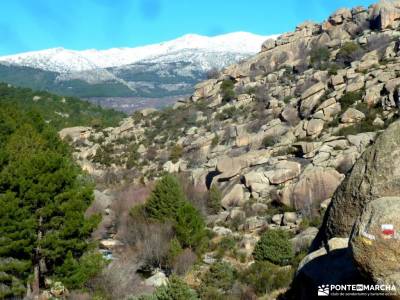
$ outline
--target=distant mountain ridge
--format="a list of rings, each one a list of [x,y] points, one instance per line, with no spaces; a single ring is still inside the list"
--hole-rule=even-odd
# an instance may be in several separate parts
[[[209,52],[239,53],[254,54],[259,51],[262,43],[268,36],[263,36],[245,32],[236,32],[228,34],[212,37],[203,36],[195,34],[188,34],[174,40],[146,46],[131,48],[114,48],[106,50],[100,50],[92,49],[80,51],[57,48],[50,49],[0,57],[0,62],[29,67],[42,69],[43,70],[62,73],[77,72],[104,68],[119,67],[135,63],[141,61],[151,59],[189,49],[194,49]]]
[[[0,57],[0,81],[35,89],[42,89],[66,95],[89,98],[94,97],[140,97],[157,98],[174,97],[192,93],[194,85],[205,78],[207,72],[211,69],[220,69],[260,52],[262,43],[269,38],[276,38],[278,35],[268,36],[263,36],[245,32],[236,32],[213,37],[189,34],[174,40],[147,46],[132,48],[116,48],[105,50],[98,50],[94,49],[79,51],[56,48]]]

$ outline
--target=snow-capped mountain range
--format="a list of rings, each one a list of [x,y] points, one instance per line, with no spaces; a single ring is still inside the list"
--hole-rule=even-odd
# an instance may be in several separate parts
[[[180,51],[189,49],[210,52],[254,54],[259,51],[262,43],[267,37],[244,32],[237,32],[214,37],[210,37],[193,34],[188,34],[174,40],[157,44],[133,48],[114,48],[106,50],[100,50],[92,49],[80,51],[70,50],[62,48],[56,48],[13,55],[0,57],[0,62],[4,62],[17,65],[42,69],[48,71],[64,73],[85,71],[103,68],[119,67],[173,53],[179,53]]]
[[[36,88],[45,89],[67,95],[72,95],[89,98],[94,97],[116,96],[121,97],[146,97],[153,98],[182,95],[190,93],[194,84],[205,78],[206,72],[213,68],[220,69],[255,54],[260,51],[262,43],[269,38],[276,38],[277,35],[263,36],[245,32],[236,32],[212,37],[193,34],[188,34],[173,40],[157,44],[132,48],[114,48],[106,50],[98,50],[92,49],[79,51],[60,48],[55,48],[0,57],[0,80],[13,84]],[[43,81],[37,83],[38,78]]]

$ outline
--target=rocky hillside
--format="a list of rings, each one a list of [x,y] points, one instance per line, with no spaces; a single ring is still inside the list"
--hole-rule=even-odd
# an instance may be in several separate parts
[[[398,182],[397,157],[397,123],[391,125],[398,117],[400,76],[399,35],[400,4],[395,1],[382,1],[368,8],[339,9],[321,24],[307,22],[298,26],[294,32],[281,35],[278,39],[265,41],[261,52],[250,59],[228,68],[216,78],[200,83],[191,98],[163,111],[143,110],[126,119],[117,127],[97,131],[90,127],[68,128],[59,132],[63,138],[70,136],[75,149],[74,155],[81,166],[98,179],[99,186],[132,181],[145,184],[165,172],[185,174],[196,187],[206,190],[216,187],[222,192],[221,207],[213,214],[207,214],[207,225],[217,237],[234,237],[236,247],[243,256],[241,262],[231,257],[225,259],[240,268],[252,262],[256,244],[263,232],[278,229],[289,232],[294,253],[301,260],[318,231],[321,220],[325,213],[325,219],[312,249],[316,251],[305,257],[299,265],[291,296],[295,299],[308,299],[315,295],[319,284],[378,282],[396,282],[397,271],[382,274],[379,261],[364,261],[371,255],[371,250],[358,243],[367,219],[392,223],[391,214],[385,219],[379,211],[379,207],[393,204],[393,210],[397,207],[393,198],[385,198],[380,205],[379,197],[396,196]],[[358,217],[358,222],[352,234],[351,244],[357,264],[361,267],[362,273],[351,263],[352,253],[348,247],[348,239],[353,225]],[[336,270],[349,270],[342,276],[328,276],[325,271],[331,266]],[[204,255],[204,265],[214,262],[217,253],[210,251]],[[378,244],[375,251],[386,251],[385,244]],[[298,268],[294,261],[289,268]]]

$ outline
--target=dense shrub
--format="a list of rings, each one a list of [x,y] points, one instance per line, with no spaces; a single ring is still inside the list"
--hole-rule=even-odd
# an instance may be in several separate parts
[[[223,121],[229,119],[233,119],[238,116],[239,111],[235,106],[231,106],[231,107],[226,108],[221,111],[221,112],[216,115],[216,118],[221,121]]]
[[[373,121],[374,121],[378,114],[382,113],[382,108],[372,107],[368,107],[367,103],[359,102],[355,108],[365,114],[365,118],[353,125],[341,128],[340,130],[336,132],[336,135],[341,135],[343,136],[352,135],[364,132],[373,132],[383,128],[373,125]]]
[[[257,243],[253,252],[253,256],[256,261],[268,261],[277,264],[282,265],[286,265],[290,262],[293,257],[293,251],[292,246],[289,240],[289,235],[286,231],[280,230],[269,230],[262,235],[260,239]]]
[[[208,207],[208,212],[212,214],[214,214],[218,213],[221,208],[221,203],[222,195],[217,185],[213,184],[210,189],[209,192],[207,207]]]
[[[213,288],[218,289],[224,292],[229,291],[232,287],[235,281],[237,276],[236,271],[231,265],[226,262],[216,262],[210,266],[210,268],[204,275],[200,289],[202,296],[207,289]]]
[[[236,241],[231,237],[223,237],[219,243],[217,247],[217,257],[221,258],[224,256],[227,251],[234,250],[236,245]]]
[[[365,132],[373,132],[377,130],[378,128],[370,123],[363,120],[356,124],[346,127],[341,128],[340,130],[335,133],[335,135],[340,136],[354,135]]]
[[[287,268],[283,268],[268,262],[264,261],[257,261],[241,273],[239,277],[241,282],[245,283],[253,289],[259,296],[269,293],[274,290],[286,287],[289,285],[292,279],[293,273],[292,269]]]
[[[315,216],[309,217],[303,216],[302,220],[300,224],[300,229],[301,231],[311,226],[312,227],[317,227],[317,228],[321,225],[322,221],[322,216],[319,214],[315,214]]]
[[[323,47],[316,47],[311,50],[310,55],[310,62],[312,67],[316,69],[326,70],[329,61],[330,53],[327,47],[321,46]]]
[[[166,175],[159,181],[158,181],[147,202],[144,208],[146,215],[151,218],[163,222],[172,222],[178,239],[180,243],[183,247],[199,248],[204,241],[205,235],[205,225],[201,215],[193,205],[187,201],[182,189],[177,178],[171,175]]]
[[[201,299],[204,300],[227,300],[229,299],[227,295],[225,295],[225,293],[219,289],[218,289],[214,287],[207,286],[203,287],[200,293],[201,295]]]
[[[140,158],[140,154],[138,152],[138,147],[140,147],[136,144],[133,144],[128,147],[128,156],[126,164],[126,168],[129,169],[130,169],[138,165],[138,162]]]
[[[337,75],[338,71],[340,68],[340,66],[338,64],[334,63],[330,63],[327,70],[328,70],[328,74],[332,76],[333,75]]]
[[[346,42],[341,48],[337,54],[336,57],[336,61],[346,66],[348,66],[354,61],[362,57],[363,51],[362,49],[357,43],[353,42]]]
[[[262,143],[265,148],[271,147],[275,145],[279,140],[279,138],[275,136],[267,136],[263,139]]]
[[[195,300],[199,299],[196,292],[192,289],[184,282],[178,277],[172,276],[169,280],[168,284],[166,286],[162,286],[156,289],[156,291],[151,295],[145,295],[129,299],[133,300]]]
[[[79,261],[74,258],[71,251],[69,251],[66,257],[64,262],[61,266],[56,268],[55,273],[56,273],[55,277],[60,280],[62,280],[65,285],[71,288],[82,288],[87,281],[92,278],[100,272],[105,265],[105,261],[100,253],[91,252],[83,255],[79,260]]]
[[[362,99],[362,92],[360,91],[356,91],[354,92],[349,92],[343,95],[339,100],[339,103],[340,101],[342,111],[344,111],[351,106],[357,101]]]
[[[212,148],[216,147],[219,143],[219,139],[218,135],[215,135],[212,140],[211,145]]]
[[[222,99],[224,102],[228,102],[232,100],[235,96],[234,88],[234,84],[233,80],[229,79],[225,79],[222,83],[221,85]]]
[[[386,34],[382,33],[384,34],[380,34],[372,35],[368,38],[368,42],[366,46],[368,50],[368,51],[372,51],[377,50],[382,54],[382,52],[386,49],[388,45],[392,40],[393,39],[390,35]]]
[[[196,184],[193,181],[190,177],[188,173],[184,172],[180,172],[177,176],[179,181],[187,200],[204,216],[208,215],[207,214],[208,200],[208,191],[206,187],[200,183]]]
[[[198,299],[196,292],[189,287],[189,286],[176,276],[172,276],[169,280],[168,285],[160,287],[155,291],[154,296],[156,300],[193,300]]]
[[[171,149],[170,154],[170,159],[173,163],[177,163],[180,158],[181,158],[183,153],[183,149],[181,145],[176,145]]]

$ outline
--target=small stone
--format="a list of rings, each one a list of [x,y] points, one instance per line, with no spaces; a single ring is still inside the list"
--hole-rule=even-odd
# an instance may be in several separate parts
[[[281,225],[282,224],[283,214],[276,214],[272,216],[272,222],[278,225]]]

